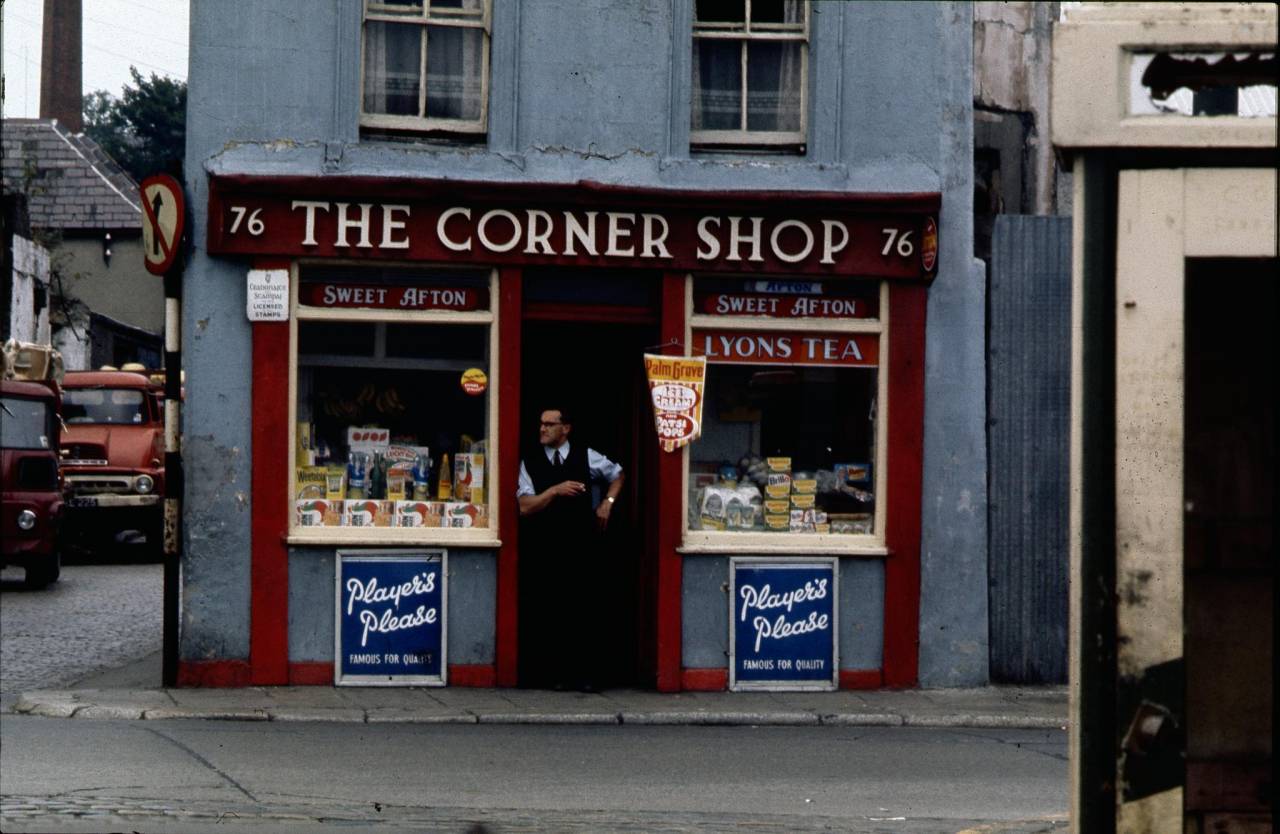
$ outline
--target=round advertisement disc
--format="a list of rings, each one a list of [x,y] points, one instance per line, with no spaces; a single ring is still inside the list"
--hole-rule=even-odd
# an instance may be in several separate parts
[[[460,380],[462,388],[466,394],[473,396],[477,396],[483,393],[487,389],[488,379],[486,372],[478,368],[471,368],[464,371]]]

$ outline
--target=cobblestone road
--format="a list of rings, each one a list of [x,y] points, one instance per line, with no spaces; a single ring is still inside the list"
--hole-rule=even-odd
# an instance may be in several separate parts
[[[162,642],[162,566],[155,564],[64,565],[60,581],[43,590],[26,590],[22,585],[23,571],[7,568],[0,576],[0,695],[12,696],[26,690],[69,685],[99,670],[118,666],[158,650]]]

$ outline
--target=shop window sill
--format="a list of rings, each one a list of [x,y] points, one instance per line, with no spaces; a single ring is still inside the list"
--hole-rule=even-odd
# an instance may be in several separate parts
[[[888,550],[883,543],[871,536],[856,536],[808,534],[762,533],[700,533],[695,531],[686,533],[683,545],[676,549],[678,553],[689,555],[707,554],[748,555],[793,555],[797,557],[820,555],[832,555],[859,558],[884,558],[888,556]]]
[[[340,546],[419,547],[425,546],[438,547],[462,546],[478,548],[497,549],[503,544],[491,531],[453,530],[425,528],[421,532],[402,528],[360,529],[326,528],[322,531],[294,530],[287,536],[287,544],[291,546]]]

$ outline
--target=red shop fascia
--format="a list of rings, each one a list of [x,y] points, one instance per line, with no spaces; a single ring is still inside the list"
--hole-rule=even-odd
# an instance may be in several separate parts
[[[369,177],[282,177],[233,175],[210,177],[207,247],[209,255],[246,258],[252,269],[282,269],[327,262],[490,268],[496,272],[498,436],[520,437],[521,324],[529,316],[521,288],[526,269],[553,267],[644,271],[660,275],[658,326],[663,353],[683,356],[693,304],[687,286],[692,276],[857,281],[884,285],[890,323],[886,336],[888,409],[885,502],[893,508],[884,527],[885,570],[883,668],[866,674],[841,672],[841,687],[911,686],[917,682],[926,293],[937,271],[939,193],[867,194],[833,192],[703,191],[629,187],[591,182],[568,184],[499,183]],[[192,684],[327,684],[333,680],[330,664],[291,664],[288,655],[289,476],[278,452],[290,444],[289,322],[252,322],[252,495],[280,497],[252,502],[250,660],[233,672],[183,668],[179,677]],[[656,554],[651,671],[659,692],[723,687],[723,682],[681,667],[681,597],[684,471],[680,454],[661,454],[657,465]],[[495,518],[498,547],[495,666],[450,669],[450,685],[514,686],[517,682],[518,521],[515,501],[504,500]],[[515,496],[519,455],[506,453],[492,475],[491,492]]]

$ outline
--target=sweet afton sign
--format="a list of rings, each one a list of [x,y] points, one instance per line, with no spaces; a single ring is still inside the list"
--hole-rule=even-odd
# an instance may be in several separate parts
[[[336,685],[444,685],[446,681],[446,552],[439,550],[338,553],[336,575],[335,680]]]

